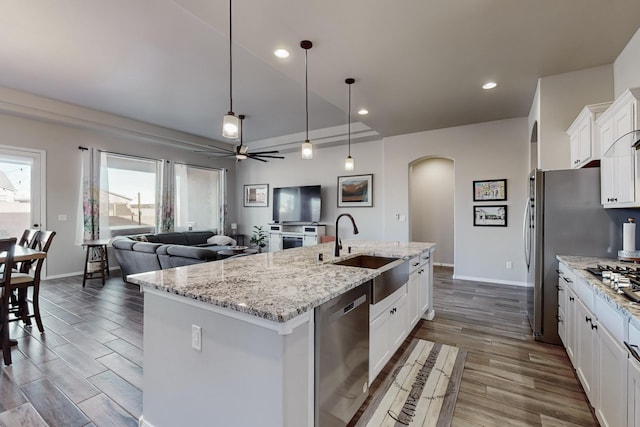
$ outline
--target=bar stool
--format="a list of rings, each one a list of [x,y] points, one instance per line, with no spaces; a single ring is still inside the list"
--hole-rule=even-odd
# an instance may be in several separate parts
[[[82,246],[86,248],[86,253],[82,286],[84,289],[87,279],[95,279],[100,278],[104,287],[105,282],[105,277],[109,275],[109,268],[107,246],[109,242],[109,239],[99,239],[95,240],[90,240],[82,243]]]

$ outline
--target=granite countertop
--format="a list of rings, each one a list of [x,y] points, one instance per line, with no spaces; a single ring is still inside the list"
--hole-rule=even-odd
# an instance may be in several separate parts
[[[583,279],[593,286],[595,292],[608,302],[613,307],[624,316],[629,319],[638,327],[640,327],[640,304],[632,302],[623,295],[619,294],[613,289],[602,283],[603,282],[585,269],[589,267],[595,267],[599,264],[613,266],[636,267],[636,265],[628,262],[623,262],[616,259],[578,256],[557,255],[557,259],[568,266],[579,277]]]
[[[330,243],[246,256],[145,273],[129,275],[128,281],[141,285],[143,291],[149,289],[165,292],[277,322],[285,322],[379,275],[375,270],[335,265],[334,262],[361,254],[397,257],[409,259],[435,247],[434,243],[343,240],[343,249],[340,257],[333,257],[334,243]],[[324,261],[317,261],[320,253]],[[346,250],[350,245],[351,253]]]

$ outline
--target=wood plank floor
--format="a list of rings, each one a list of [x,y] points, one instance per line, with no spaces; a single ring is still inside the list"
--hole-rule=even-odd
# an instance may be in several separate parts
[[[125,284],[117,273],[101,288],[99,281],[89,281],[85,290],[81,286],[81,277],[45,281],[41,288],[41,307],[46,334],[42,335],[15,322],[11,326],[11,335],[18,339],[18,346],[12,349],[13,365],[3,368],[0,377],[0,426],[135,426],[142,411],[143,371],[142,333],[143,329],[143,296],[136,286]],[[563,348],[533,341],[526,317],[525,288],[452,280],[450,269],[436,268],[434,272],[435,320],[420,322],[382,373],[386,375],[410,340],[418,338],[466,348],[468,352],[452,426],[598,426]],[[372,397],[382,381],[380,377],[372,386]]]
[[[384,378],[413,337],[467,349],[467,358],[451,426],[597,426],[598,425],[563,347],[533,341],[526,313],[526,290],[522,287],[489,284],[452,279],[452,268],[435,267],[434,272],[434,304],[437,317],[432,321],[420,321],[401,348],[383,370],[382,375],[372,384],[370,400],[374,399]],[[351,424],[355,424],[360,412]]]

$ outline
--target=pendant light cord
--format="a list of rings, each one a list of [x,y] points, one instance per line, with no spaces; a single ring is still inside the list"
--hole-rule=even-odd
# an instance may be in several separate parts
[[[309,124],[308,103],[308,63],[307,65],[308,57],[308,49],[305,49],[305,101],[306,123],[306,141],[310,140],[309,139]]]
[[[351,120],[350,116],[351,106],[351,84],[349,84],[348,99],[348,156],[351,157],[350,154],[350,124]]]
[[[232,102],[232,80],[233,82],[232,75],[232,0],[229,0],[229,79],[230,83],[229,88],[230,108],[229,111],[231,112],[233,111]]]

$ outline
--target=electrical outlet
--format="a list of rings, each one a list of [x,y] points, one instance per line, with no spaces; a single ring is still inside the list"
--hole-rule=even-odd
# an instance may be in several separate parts
[[[507,261],[506,264],[506,269],[512,269],[512,261]]]
[[[201,351],[202,349],[202,332],[201,327],[196,325],[192,325],[192,347],[194,350]]]

